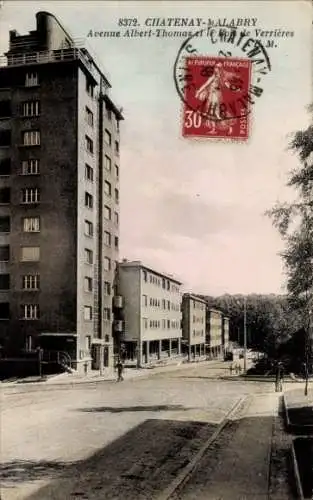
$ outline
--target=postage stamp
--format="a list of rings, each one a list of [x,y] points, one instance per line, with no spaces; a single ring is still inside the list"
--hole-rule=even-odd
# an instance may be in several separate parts
[[[201,30],[184,41],[178,52],[174,66],[174,81],[177,92],[183,104],[182,108],[182,136],[188,138],[212,138],[218,140],[241,141],[247,141],[251,136],[252,109],[264,92],[263,82],[271,71],[271,62],[264,46],[258,39],[252,37],[247,31],[225,26],[221,29],[209,28],[207,32]]]
[[[249,59],[213,57],[192,57],[185,58],[187,81],[184,91],[183,116],[183,137],[206,137],[227,138],[245,140],[249,138],[249,117],[251,102],[249,91],[251,80],[251,63]]]

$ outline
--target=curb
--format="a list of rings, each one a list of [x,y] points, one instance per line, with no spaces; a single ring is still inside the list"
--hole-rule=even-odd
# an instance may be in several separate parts
[[[296,424],[291,422],[289,416],[289,414],[288,405],[284,394],[283,396],[283,404],[285,416],[285,420],[287,428],[289,431],[295,434],[306,435],[311,435],[313,432],[313,424]]]
[[[186,483],[190,477],[201,460],[204,454],[211,445],[217,438],[229,421],[231,417],[236,411],[244,402],[248,400],[249,396],[246,395],[238,399],[227,413],[221,420],[217,428],[214,432],[187,465],[183,469],[167,488],[159,495],[157,496],[155,500],[169,500],[178,488]]]
[[[296,485],[297,492],[299,500],[305,500],[304,496],[301,482],[299,469],[295,451],[294,442],[295,439],[293,439],[291,447],[292,461],[293,469]]]

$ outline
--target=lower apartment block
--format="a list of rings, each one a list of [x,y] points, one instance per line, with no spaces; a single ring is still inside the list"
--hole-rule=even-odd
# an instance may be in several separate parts
[[[139,261],[129,261],[125,260],[118,265],[117,293],[123,297],[124,308],[123,313],[124,328],[120,339],[123,346],[124,357],[129,360],[136,360],[139,367],[155,360],[177,356],[181,355],[182,327],[182,305],[181,282],[172,276],[163,273],[146,266]]]
[[[207,311],[206,332],[206,346],[207,354],[209,358],[221,357],[224,353],[223,336],[223,314],[220,310],[210,309]]]
[[[188,356],[188,360],[194,359],[197,357],[204,356],[206,353],[205,347],[206,339],[206,302],[202,299],[196,296],[187,293],[183,295],[182,306],[182,313],[183,317],[182,322],[183,333],[182,352]]]

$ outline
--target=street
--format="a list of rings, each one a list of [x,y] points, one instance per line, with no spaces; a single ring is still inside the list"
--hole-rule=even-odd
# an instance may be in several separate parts
[[[149,499],[166,498],[170,494],[175,498],[195,498],[195,488],[200,499],[244,499],[247,489],[258,498],[267,498],[268,472],[268,461],[274,414],[277,410],[277,402],[272,383],[213,379],[219,374],[225,374],[225,362],[193,364],[166,373],[158,373],[146,378],[137,378],[120,383],[112,382],[96,382],[73,385],[25,385],[2,389],[1,445],[2,469],[0,480],[2,485],[1,500],[30,498],[34,500],[50,498],[59,499],[77,498],[94,499]],[[231,417],[229,423],[221,432],[211,447],[203,453],[200,465],[186,482],[172,492],[171,485],[182,475],[186,467],[219,428],[220,423],[237,402],[239,404],[236,415]],[[241,481],[235,466],[236,458],[241,453],[245,442],[250,452],[240,459],[242,466]],[[243,418],[236,420],[238,411]],[[225,481],[228,489],[224,491]]]

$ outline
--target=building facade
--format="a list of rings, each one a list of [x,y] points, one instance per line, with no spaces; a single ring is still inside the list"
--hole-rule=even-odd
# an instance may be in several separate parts
[[[113,312],[112,301],[119,244],[119,159],[120,144],[119,124],[123,117],[109,95],[110,84],[90,53],[83,47],[79,47],[55,17],[47,12],[39,12],[36,16],[37,29],[23,36],[11,30],[9,50],[1,60],[0,79],[0,342],[8,354],[25,348],[31,350],[39,346],[46,350],[68,352],[75,368],[98,368],[111,363],[113,358]]]
[[[183,341],[182,339],[183,347],[182,352],[188,355],[189,362],[193,358],[205,355],[206,333],[206,302],[200,298],[191,294],[187,293],[183,295],[182,304],[182,333]]]
[[[181,289],[181,282],[171,276],[159,272],[144,265],[139,261],[124,261],[118,264],[118,274],[117,287],[118,293],[123,299],[124,326],[121,339],[126,351],[126,357],[137,360],[137,365],[141,366],[152,360],[181,354],[181,345],[182,333],[181,322],[182,318],[181,307],[182,298]]]
[[[223,353],[223,314],[221,311],[213,309],[208,309],[207,313],[206,332],[206,346],[207,354],[209,358],[220,357]]]
[[[222,338],[222,343],[224,351],[224,355],[230,350],[229,333],[229,318],[225,316],[223,316],[223,320],[222,327],[223,327],[222,332],[223,333]]]

